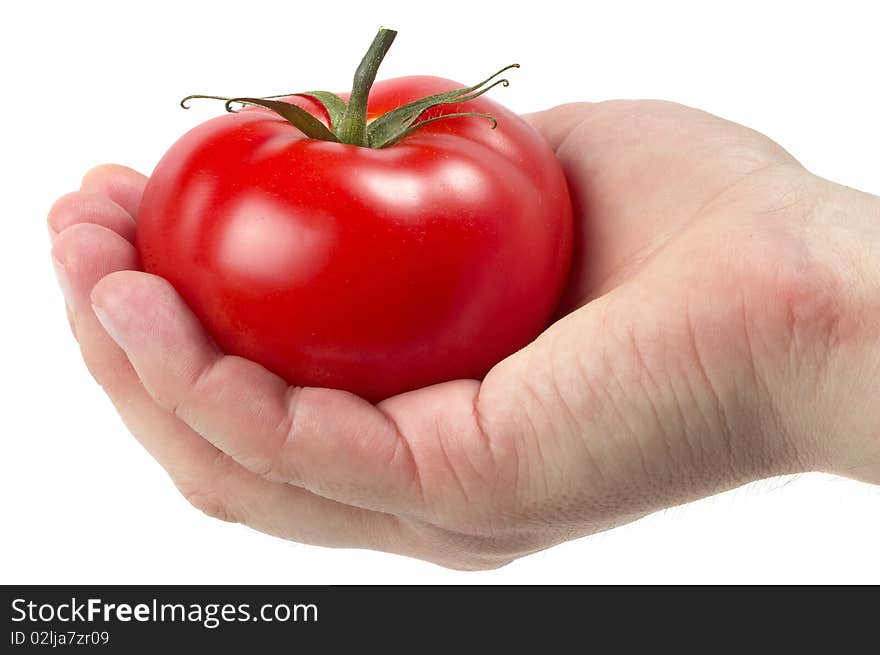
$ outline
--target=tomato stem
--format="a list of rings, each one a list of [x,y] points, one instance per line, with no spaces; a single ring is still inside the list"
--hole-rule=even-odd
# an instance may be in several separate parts
[[[374,39],[355,72],[350,97],[346,110],[336,131],[338,139],[344,143],[367,147],[369,146],[367,130],[367,102],[370,89],[375,80],[378,69],[396,36],[397,31],[381,28]]]
[[[458,105],[473,100],[498,85],[509,86],[508,79],[495,79],[502,73],[513,68],[519,68],[519,64],[508,65],[476,85],[433,95],[406,104],[378,117],[367,124],[367,101],[378,70],[397,34],[394,30],[381,27],[356,70],[348,104],[335,94],[324,91],[302,92],[260,97],[229,97],[199,94],[187,96],[180,103],[184,109],[188,109],[187,101],[194,99],[212,99],[225,101],[226,110],[235,113],[248,104],[274,112],[285,119],[309,138],[372,148],[384,148],[395,144],[424,125],[437,121],[465,117],[479,117],[488,119],[493,130],[498,122],[492,115],[478,112],[458,111]],[[308,97],[323,107],[329,120],[329,127],[306,110],[290,102],[276,99],[295,95]],[[443,106],[453,106],[445,113],[424,118],[428,110]]]

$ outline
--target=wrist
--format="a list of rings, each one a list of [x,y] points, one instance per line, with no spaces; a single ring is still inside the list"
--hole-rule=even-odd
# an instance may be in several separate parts
[[[876,255],[880,250],[880,198],[810,175],[813,203],[812,211],[795,226],[806,248],[808,265],[804,269],[807,280],[804,302],[796,309],[805,310],[792,325],[790,354],[799,355],[789,363],[786,404],[789,408],[788,429],[798,447],[798,456],[805,470],[819,469],[880,483],[880,401],[876,392],[880,385],[880,262]]]

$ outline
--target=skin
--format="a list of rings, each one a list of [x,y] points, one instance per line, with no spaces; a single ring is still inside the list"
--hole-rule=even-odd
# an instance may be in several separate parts
[[[555,544],[631,521],[649,513],[777,474],[821,470],[880,483],[880,348],[880,263],[880,200],[811,175],[781,147],[754,131],[691,108],[654,100],[565,105],[526,117],[554,148],[564,167],[574,202],[576,225],[575,264],[557,321],[527,347],[496,365],[483,381],[457,380],[397,396],[374,405],[344,391],[291,387],[252,361],[221,355],[168,282],[140,271],[131,240],[145,177],[121,166],[100,166],[85,175],[81,190],[60,199],[48,214],[53,257],[84,360],[138,440],[164,466],[187,500],[210,515],[298,542],[386,550],[462,569],[492,568]]]

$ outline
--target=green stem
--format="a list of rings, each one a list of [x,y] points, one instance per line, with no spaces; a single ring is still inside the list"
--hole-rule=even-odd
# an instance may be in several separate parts
[[[367,134],[367,99],[379,67],[398,32],[393,30],[382,28],[375,37],[369,49],[355,72],[350,98],[346,110],[341,119],[338,127],[334,126],[336,135],[340,142],[365,147],[369,146]]]
[[[397,34],[394,30],[381,28],[356,71],[348,104],[331,92],[321,91],[290,93],[283,96],[247,97],[228,97],[212,95],[189,95],[180,102],[185,110],[189,100],[199,98],[224,100],[227,111],[238,112],[232,105],[253,105],[273,112],[282,117],[309,138],[377,149],[392,146],[425,125],[438,121],[471,116],[488,118],[493,129],[498,123],[492,115],[481,112],[460,111],[460,106],[477,98],[497,85],[508,86],[507,79],[494,79],[500,74],[519,65],[511,64],[476,85],[435,94],[407,103],[383,114],[367,125],[367,106],[369,94],[379,67]],[[296,104],[278,99],[289,95],[306,96],[323,106],[329,119],[329,128],[324,122]],[[426,112],[436,107],[446,107],[447,113],[424,119]]]

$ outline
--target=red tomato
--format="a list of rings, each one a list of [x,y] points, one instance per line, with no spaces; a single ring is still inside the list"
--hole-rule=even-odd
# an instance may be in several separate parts
[[[570,263],[572,234],[570,202],[560,164],[539,134],[512,112],[483,96],[465,103],[432,108],[426,116],[465,111],[486,112],[497,118],[497,130],[483,117],[459,117],[429,123],[393,145],[379,149],[307,138],[283,118],[261,108],[217,117],[193,129],[172,146],[151,175],[138,215],[137,243],[145,270],[170,280],[224,352],[255,360],[295,385],[331,387],[351,391],[373,401],[431,384],[458,378],[482,378],[494,364],[531,341],[545,328],[561,293]],[[462,86],[435,77],[405,77],[377,83],[369,93],[367,116],[371,119],[410,101]],[[329,125],[328,115],[320,104],[308,98],[287,98]]]

